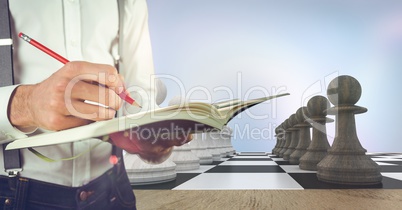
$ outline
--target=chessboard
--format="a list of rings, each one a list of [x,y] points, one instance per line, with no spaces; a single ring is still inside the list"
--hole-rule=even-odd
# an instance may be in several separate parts
[[[402,189],[402,153],[367,153],[381,168],[381,173],[383,177],[381,184],[365,186],[359,185],[344,185],[327,183],[317,180],[316,171],[311,171],[301,170],[298,165],[292,164],[275,155],[259,152],[255,153],[249,152],[243,152],[235,155],[224,158],[209,165],[201,165],[199,169],[188,171],[177,171],[177,176],[175,180],[163,183],[146,185],[133,185],[132,189],[179,190],[249,190],[253,189],[258,190],[292,190],[315,189]]]

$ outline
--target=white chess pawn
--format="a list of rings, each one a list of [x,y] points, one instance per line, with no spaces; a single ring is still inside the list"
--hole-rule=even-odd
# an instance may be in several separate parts
[[[135,154],[124,153],[126,154],[123,156],[127,174],[131,184],[134,185],[142,185],[159,183],[168,182],[173,180],[177,177],[176,170],[176,164],[168,159],[162,163],[158,164],[150,164],[144,161]]]
[[[214,136],[213,141],[215,141],[216,148],[217,148],[220,154],[221,158],[227,157],[228,153],[224,145],[224,137],[222,136],[226,135],[222,132],[224,131],[222,130],[218,132],[214,132],[210,134]]]
[[[175,96],[169,101],[168,106],[177,105],[183,105],[186,101],[184,97],[177,95],[179,96]]]
[[[220,151],[217,147],[216,142],[215,140],[217,131],[212,131],[214,132],[206,132],[205,135],[205,140],[207,141],[208,145],[208,150],[211,154],[213,158],[213,161],[220,161],[221,159],[221,155]]]
[[[228,140],[230,140],[231,136],[231,131],[230,127],[226,126],[224,126],[221,131],[220,134],[221,143],[220,141],[222,148],[220,148],[224,151],[225,155],[224,157],[228,156],[232,154],[232,150],[230,149],[228,144]]]
[[[127,173],[131,184],[136,185],[150,184],[157,183],[167,182],[175,179],[177,174],[175,170],[176,168],[176,164],[168,159],[163,162],[159,164],[150,164],[141,159],[138,155],[134,154],[124,153],[124,160]],[[157,92],[156,97],[156,101],[158,105],[162,103],[166,97],[166,87],[162,81],[157,78],[156,86]]]
[[[233,155],[235,154],[235,150],[232,145],[231,141],[233,134],[233,129],[227,126],[225,126],[225,132],[223,133],[224,137],[224,145],[228,153],[228,155]]]
[[[193,134],[193,138],[189,143],[191,150],[200,160],[200,164],[203,165],[211,164],[213,162],[213,158],[211,153],[209,152],[208,147],[207,141],[205,140],[204,133],[195,133],[197,134]]]
[[[178,147],[175,146],[171,155],[169,158],[172,161],[176,164],[176,169],[177,171],[190,170],[198,169],[200,166],[200,158],[198,158],[191,150],[191,146],[190,148],[189,143],[187,143],[183,145]],[[174,105],[180,105],[185,103],[186,102],[184,98],[180,96],[175,96],[168,102],[169,106]]]
[[[181,146],[175,146],[171,155],[169,158],[171,160],[176,164],[176,170],[179,171],[192,170],[199,169],[200,167],[200,159],[192,152],[190,147],[188,143],[185,144]]]

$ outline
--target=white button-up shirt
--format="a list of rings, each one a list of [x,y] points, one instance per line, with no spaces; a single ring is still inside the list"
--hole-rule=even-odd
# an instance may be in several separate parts
[[[116,0],[105,0],[87,1],[79,0],[59,1],[37,0],[33,1],[19,0],[13,0],[9,2],[12,18],[12,27],[14,46],[14,71],[16,84],[32,84],[41,82],[62,67],[61,63],[18,38],[18,33],[23,32],[71,61],[77,60],[114,65],[115,59],[118,55],[118,8]],[[148,14],[145,0],[128,0],[125,5],[123,51],[121,56],[125,68],[119,72],[125,77],[126,87],[131,93],[135,92],[134,97],[145,107],[142,111],[149,109],[154,100],[149,97],[154,90],[151,84],[154,72],[151,48],[147,22]],[[102,174],[113,166],[109,162],[112,146],[108,143],[103,143],[74,160],[48,163],[38,157],[26,149],[21,150],[23,169],[20,176],[68,186],[80,186],[87,183]],[[40,129],[31,134],[18,130],[11,125],[7,116],[7,112],[10,96],[17,86],[0,87],[0,144],[31,135],[35,135],[44,131]],[[99,142],[96,138],[72,143],[35,148],[41,153],[53,159],[58,159],[71,157],[86,151]],[[137,107],[125,106],[120,114],[126,114],[140,111]],[[7,175],[4,170],[2,149],[0,152],[0,175]]]

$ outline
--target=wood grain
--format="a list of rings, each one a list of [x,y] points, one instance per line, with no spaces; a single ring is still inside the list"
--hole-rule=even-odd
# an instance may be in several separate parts
[[[236,209],[330,209],[401,209],[402,205],[402,190],[393,190],[372,189],[368,190],[213,190],[209,191],[199,190],[134,190],[137,200],[137,206],[138,210],[155,209]]]

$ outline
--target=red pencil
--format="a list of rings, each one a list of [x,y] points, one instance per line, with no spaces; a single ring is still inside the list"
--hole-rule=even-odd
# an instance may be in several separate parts
[[[61,62],[61,63],[65,64],[69,62],[70,61],[50,49],[33,39],[23,33],[20,32],[19,35],[20,38],[29,43],[35,47],[42,51]],[[133,99],[123,91],[119,94],[119,97],[124,100],[128,103],[132,105],[135,105],[141,108],[143,108],[137,103],[136,103],[134,99]]]

